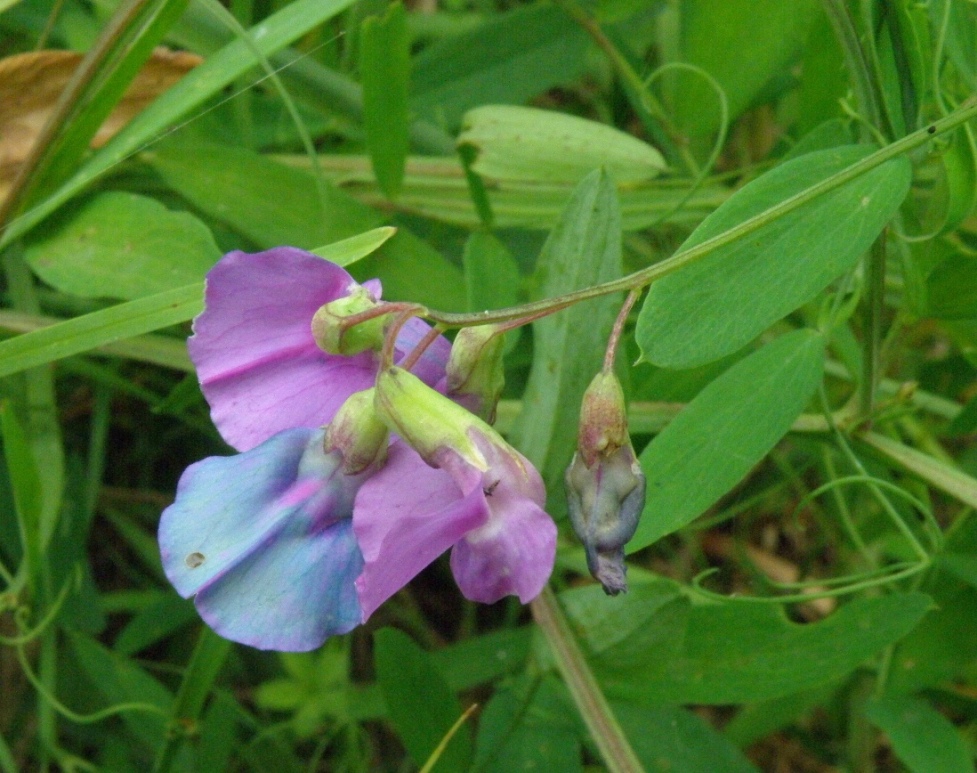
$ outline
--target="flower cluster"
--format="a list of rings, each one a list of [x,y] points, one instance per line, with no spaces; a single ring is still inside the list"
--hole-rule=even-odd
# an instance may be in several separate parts
[[[205,310],[196,320],[188,346],[217,429],[238,455],[209,458],[190,466],[179,481],[176,500],[160,517],[159,540],[165,573],[181,595],[194,598],[202,618],[222,636],[260,648],[303,652],[357,626],[440,554],[451,548],[451,569],[465,597],[490,603],[512,593],[525,603],[540,593],[553,567],[557,529],[543,509],[546,495],[538,472],[485,422],[458,404],[470,399],[471,389],[451,400],[451,344],[439,335],[406,369],[399,366],[430,331],[426,323],[412,318],[397,331],[392,361],[385,362],[376,349],[356,345],[352,354],[330,354],[318,345],[312,322],[322,325],[322,308],[346,299],[375,305],[382,291],[377,280],[358,285],[344,269],[302,250],[283,247],[256,254],[229,253],[208,274]],[[482,392],[498,397],[492,385]]]

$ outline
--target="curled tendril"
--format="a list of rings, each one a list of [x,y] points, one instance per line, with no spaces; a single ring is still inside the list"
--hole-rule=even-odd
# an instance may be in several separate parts
[[[728,101],[725,91],[716,79],[705,70],[697,66],[680,62],[671,62],[655,70],[642,82],[646,89],[665,72],[676,69],[688,70],[703,78],[717,95],[720,111],[719,129],[715,143],[708,159],[703,167],[696,175],[690,187],[672,208],[668,210],[648,227],[652,227],[665,221],[681,210],[701,186],[715,166],[724,147],[730,123]],[[644,109],[649,109],[646,103]]]
[[[7,609],[13,609],[13,616],[19,635],[11,637],[0,636],[0,644],[7,646],[21,647],[39,637],[50,625],[56,618],[71,592],[77,590],[80,586],[82,575],[81,564],[76,564],[71,574],[62,586],[55,600],[42,619],[34,628],[27,629],[31,613],[30,607],[25,604],[18,604],[15,596],[9,606],[0,603],[0,611]]]
[[[733,594],[722,594],[706,589],[702,584],[705,579],[719,572],[718,568],[713,567],[695,576],[690,583],[694,592],[705,598],[716,601],[770,604],[779,604],[808,602],[823,598],[837,597],[886,584],[909,577],[929,568],[930,562],[898,562],[885,569],[826,580],[817,579],[809,582],[814,586],[820,586],[843,583],[850,583],[839,587],[801,593],[775,596],[740,596]],[[769,580],[770,585],[785,587],[806,587],[806,583],[777,583]]]

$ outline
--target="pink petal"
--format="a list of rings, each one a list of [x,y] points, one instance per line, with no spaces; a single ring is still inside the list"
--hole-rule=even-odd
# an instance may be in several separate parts
[[[510,594],[518,596],[522,603],[528,603],[540,593],[548,580],[554,565],[557,530],[553,520],[537,505],[529,499],[516,499],[499,511],[491,504],[493,514],[486,525],[470,533],[457,543],[451,553],[451,566],[458,586],[467,598],[484,603],[493,603]]]
[[[356,583],[364,620],[430,563],[470,531],[484,524],[489,514],[480,488],[463,498],[449,475],[426,465],[416,453],[402,442],[396,442],[390,447],[387,465],[367,481],[360,490],[354,505],[353,527],[366,564]]]
[[[212,419],[227,442],[239,450],[248,450],[282,430],[298,427],[312,428],[326,424],[350,393],[369,387],[373,381],[376,363],[372,354],[344,357],[329,356],[317,348],[310,331],[311,318],[320,306],[345,295],[356,284],[345,270],[319,257],[294,248],[282,247],[255,254],[232,252],[225,256],[208,274],[205,311],[194,320],[194,333],[187,345],[196,366],[203,391],[212,409]]]

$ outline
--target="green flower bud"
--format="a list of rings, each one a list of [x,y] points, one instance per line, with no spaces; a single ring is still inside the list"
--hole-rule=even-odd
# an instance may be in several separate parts
[[[578,449],[588,466],[593,466],[600,455],[611,455],[619,448],[630,443],[627,425],[626,407],[622,387],[614,372],[601,372],[596,375],[586,390],[582,402],[578,439]]]
[[[352,326],[345,325],[348,318],[363,312],[380,307],[382,304],[373,297],[366,288],[358,287],[351,294],[328,303],[318,309],[312,320],[312,334],[318,346],[326,353],[338,355],[353,355],[369,350],[379,350],[383,344],[385,327],[388,321],[388,315],[381,315]]]
[[[389,435],[387,427],[377,414],[374,405],[375,388],[353,393],[342,405],[326,429],[324,441],[324,449],[326,453],[337,451],[342,455],[342,472],[347,475],[355,475],[365,470],[372,465],[379,465],[385,462]]]
[[[494,422],[496,409],[504,384],[503,351],[504,347],[504,331],[499,325],[484,325],[461,329],[454,340],[446,369],[447,381],[447,395],[490,424]]]

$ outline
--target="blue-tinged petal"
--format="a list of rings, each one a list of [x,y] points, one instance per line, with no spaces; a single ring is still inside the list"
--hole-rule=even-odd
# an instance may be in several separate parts
[[[165,510],[160,522],[159,537],[164,570],[182,596],[194,596],[203,617],[223,636],[259,647],[295,650],[312,649],[331,634],[347,631],[362,620],[354,583],[363,562],[350,524],[354,495],[369,473],[353,477],[340,474],[338,455],[323,453],[323,431],[297,429],[282,432],[250,451],[236,456],[206,459],[189,467],[181,479],[175,503]]]
[[[163,511],[159,527],[159,540],[164,570],[178,592],[185,597],[191,596],[275,533],[291,510],[272,506],[296,481],[298,468],[311,438],[318,433],[313,430],[297,429],[281,433],[251,451],[233,456],[207,458],[190,466],[180,479],[175,502]]]
[[[349,632],[364,620],[354,582],[364,565],[350,521],[346,519],[310,533],[301,519],[292,519],[283,531],[196,596],[195,603],[203,619],[222,636],[257,648],[287,651],[308,651],[321,645],[328,636]]]

